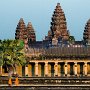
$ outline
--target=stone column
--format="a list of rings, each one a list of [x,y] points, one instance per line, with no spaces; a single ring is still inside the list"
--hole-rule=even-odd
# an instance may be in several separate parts
[[[38,76],[38,62],[35,62],[35,76]]]
[[[45,76],[48,76],[48,62],[45,62]]]
[[[87,76],[87,62],[85,62],[84,65],[84,75]]]
[[[2,66],[0,66],[0,75],[2,75]]]
[[[75,62],[75,72],[74,70],[75,74],[74,72],[75,76],[77,76],[77,62]]]
[[[58,62],[55,62],[55,76],[58,76]]]
[[[28,76],[28,65],[26,65],[25,68],[25,76]]]
[[[65,62],[65,76],[67,76],[67,62]]]

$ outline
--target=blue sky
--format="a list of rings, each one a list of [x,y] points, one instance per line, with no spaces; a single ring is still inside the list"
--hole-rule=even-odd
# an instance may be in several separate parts
[[[87,21],[90,17],[90,0],[0,0],[0,39],[14,39],[15,35],[15,30],[17,25],[20,18],[24,18],[25,23],[32,22],[32,24],[35,30],[37,36],[37,40],[41,40],[47,35],[48,31],[50,28],[50,24],[52,15],[56,5],[58,2],[60,3],[62,8],[64,11],[66,17],[68,30],[69,30],[71,35],[75,36],[76,40],[82,40],[83,38],[83,33],[85,25]]]

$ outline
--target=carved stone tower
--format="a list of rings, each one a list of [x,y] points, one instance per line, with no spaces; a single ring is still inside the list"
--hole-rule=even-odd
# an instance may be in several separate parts
[[[52,16],[52,20],[50,30],[48,32],[48,39],[51,39],[55,37],[58,39],[58,38],[62,38],[62,40],[68,40],[69,36],[69,34],[67,30],[67,27],[65,15],[62,9],[61,8],[60,3],[57,3],[57,5],[54,12]]]
[[[26,26],[22,17],[19,21],[19,22],[16,28],[15,39],[23,40],[24,42],[24,48],[26,52],[28,48],[28,38],[27,33]]]
[[[83,35],[84,43],[90,45],[90,19],[89,19],[86,24],[85,29]]]
[[[31,23],[30,21],[27,26],[27,30],[28,38],[29,43],[31,41],[32,42],[36,41],[36,37],[35,32]]]
[[[19,21],[19,22],[16,28],[15,39],[18,39],[23,40],[27,39],[27,32],[25,24],[23,19],[22,17]]]

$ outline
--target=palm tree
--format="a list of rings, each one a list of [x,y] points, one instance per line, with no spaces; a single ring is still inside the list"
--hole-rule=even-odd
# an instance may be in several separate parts
[[[26,63],[24,51],[23,53],[23,48],[24,44],[23,46],[19,45],[22,44],[20,42],[22,41],[18,40],[4,40],[3,42],[2,40],[1,46],[1,50],[2,54],[1,52],[1,57],[0,61],[4,61],[1,63],[6,66],[9,73],[10,69],[8,68],[12,68],[12,72],[15,73],[16,71],[16,66],[20,65],[24,65]]]

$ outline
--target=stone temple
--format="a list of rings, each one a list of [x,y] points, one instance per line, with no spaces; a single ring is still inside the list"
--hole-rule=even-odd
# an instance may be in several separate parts
[[[36,38],[35,30],[34,29],[31,22],[29,22],[27,26],[25,24],[23,18],[20,19],[18,24],[16,28],[15,39],[19,39],[24,41],[25,45],[25,52],[28,59],[28,64],[24,66],[21,66],[17,67],[17,73],[18,73],[20,77],[25,77],[25,76],[33,78],[36,77],[39,79],[41,77],[48,78],[46,77],[53,78],[60,78],[64,77],[64,79],[68,78],[73,77],[72,81],[73,83],[80,82],[78,81],[74,82],[73,78],[77,78],[75,80],[78,78],[78,80],[82,77],[84,78],[85,76],[85,80],[81,82],[81,83],[85,81],[86,79],[86,78],[90,77],[90,18],[86,23],[83,35],[83,40],[79,41],[75,41],[75,40],[74,36],[70,35],[69,29],[68,31],[67,28],[67,24],[64,12],[60,5],[60,3],[57,3],[57,4],[54,11],[52,15],[51,22],[50,31],[49,29],[47,36],[46,34],[45,39],[41,41],[37,41]],[[3,68],[2,72],[0,72],[0,73],[2,76],[7,74]],[[87,82],[89,83],[90,81],[87,81],[86,80],[86,84]],[[89,80],[90,80],[90,78],[88,79]],[[53,80],[52,82],[54,82]],[[61,81],[60,82],[61,84]]]
[[[90,20],[86,23],[85,28],[83,35],[83,41],[76,41],[72,39],[74,38],[70,38],[71,36],[68,30],[67,29],[67,24],[64,12],[61,7],[59,2],[57,5],[53,13],[51,20],[51,26],[47,36],[45,36],[45,40],[41,41],[36,41],[36,38],[35,31],[30,21],[27,26],[25,24],[23,19],[21,18],[17,26],[15,35],[15,39],[17,39],[24,40],[26,48],[27,46],[26,56],[27,56],[29,60],[29,64],[27,66],[28,70],[20,72],[19,72],[21,76],[26,75],[28,75],[28,77],[38,76],[40,77],[44,76],[42,77],[49,76],[47,77],[64,76],[89,76],[90,74],[90,45],[89,47],[90,41]],[[25,67],[20,68],[24,70]]]

